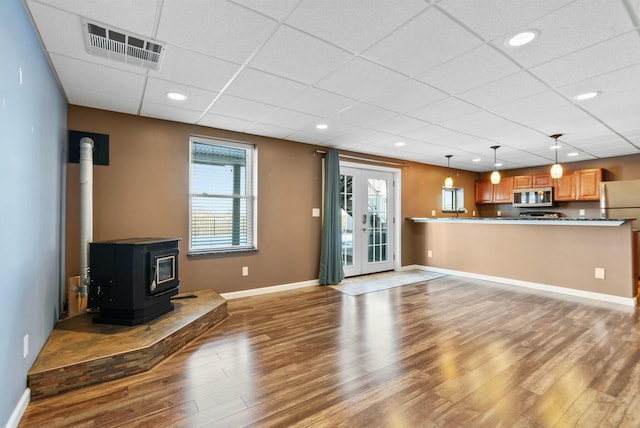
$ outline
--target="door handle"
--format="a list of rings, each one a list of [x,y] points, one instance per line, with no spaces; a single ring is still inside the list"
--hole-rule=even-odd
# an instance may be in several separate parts
[[[362,223],[362,224],[366,224],[367,222],[367,214],[363,214]]]

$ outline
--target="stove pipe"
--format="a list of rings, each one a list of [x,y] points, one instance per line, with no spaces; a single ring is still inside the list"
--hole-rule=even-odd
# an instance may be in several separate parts
[[[89,256],[89,243],[92,241],[93,221],[93,194],[92,190],[93,182],[93,157],[94,141],[88,137],[83,137],[80,141],[80,242],[80,293],[82,298],[86,298],[89,292],[87,292],[90,279]]]

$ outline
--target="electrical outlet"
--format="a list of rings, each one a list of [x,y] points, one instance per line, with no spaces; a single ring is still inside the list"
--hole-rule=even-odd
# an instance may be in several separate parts
[[[23,339],[23,358],[26,359],[29,353],[29,336],[30,335],[26,334]]]
[[[498,210],[497,212],[497,216],[500,217],[501,217],[501,211]]]
[[[245,266],[243,267],[242,268],[242,276],[248,276],[249,274],[248,268],[249,267]]]
[[[432,250],[428,250],[428,258],[432,258],[433,256]]]
[[[436,216],[436,212],[437,211],[433,210],[431,211],[431,215],[435,217]]]
[[[320,208],[312,208],[312,217],[320,217]]]
[[[580,209],[579,212],[579,216],[585,216],[585,211],[584,209]]]
[[[474,209],[472,212],[472,216],[475,217],[476,216],[476,212]]]
[[[605,279],[605,269],[603,268],[595,268],[595,278],[598,279]]]

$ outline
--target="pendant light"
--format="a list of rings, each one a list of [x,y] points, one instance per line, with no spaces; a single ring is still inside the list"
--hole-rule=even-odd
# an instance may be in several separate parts
[[[499,184],[501,179],[500,173],[497,170],[497,160],[496,153],[497,149],[501,146],[494,146],[490,147],[494,150],[494,171],[492,172],[490,180],[492,184]]]
[[[444,183],[444,187],[449,188],[453,187],[453,180],[451,176],[450,169],[450,158],[454,155],[445,155],[445,156],[447,159],[448,176],[446,178]]]
[[[562,177],[563,173],[563,169],[561,165],[559,164],[557,159],[558,157],[558,151],[559,147],[557,139],[563,135],[564,134],[554,134],[549,137],[556,139],[555,140],[555,162],[552,166],[550,172],[551,178],[556,179],[558,179]]]

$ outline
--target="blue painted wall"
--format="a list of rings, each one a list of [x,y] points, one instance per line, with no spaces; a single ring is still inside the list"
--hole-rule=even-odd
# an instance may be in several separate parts
[[[49,335],[60,313],[61,271],[63,236],[63,183],[65,172],[66,125],[67,105],[20,0],[0,0],[0,143],[0,268],[0,426],[5,426],[26,390],[26,375]],[[29,355],[23,359],[23,337],[29,334]],[[19,80],[19,69],[22,69],[22,85]]]

